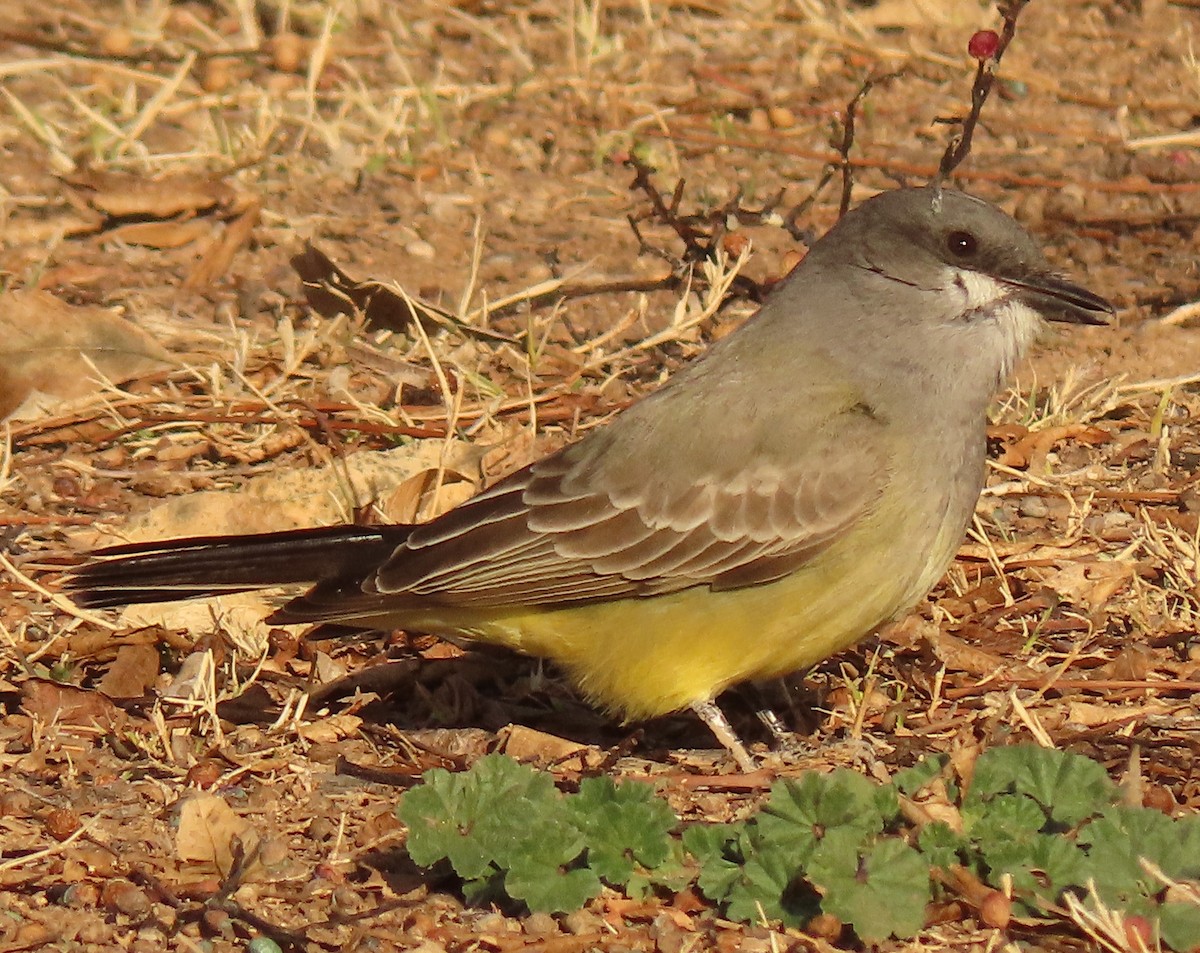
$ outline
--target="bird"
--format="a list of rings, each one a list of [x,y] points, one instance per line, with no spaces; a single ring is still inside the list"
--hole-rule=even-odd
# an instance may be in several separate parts
[[[625,724],[692,708],[746,771],[756,764],[718,708],[717,696],[734,684],[788,675],[823,661],[911,609],[945,573],[964,535],[985,480],[987,407],[1046,320],[1103,325],[1115,311],[1107,300],[1055,272],[1028,231],[999,207],[937,183],[882,191],[846,213],[807,253],[750,318],[650,394],[563,448],[509,475],[432,521],[415,525],[330,526],[239,536],[196,537],[112,546],[92,553],[64,582],[77,604],[91,608],[195,598],[284,585],[308,586],[267,618],[271,624],[332,624],[362,630],[400,629],[507,648],[556,662],[586,699]]]

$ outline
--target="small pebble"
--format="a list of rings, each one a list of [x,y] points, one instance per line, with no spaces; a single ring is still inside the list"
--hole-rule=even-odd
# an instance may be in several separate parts
[[[773,107],[768,110],[768,116],[773,127],[777,129],[788,129],[793,128],[796,124],[796,117],[792,110],[785,107]]]
[[[294,33],[283,32],[269,40],[267,46],[272,55],[273,66],[276,70],[286,73],[296,73],[305,65],[306,44],[303,38]]]
[[[133,37],[130,31],[123,27],[114,27],[105,32],[101,39],[101,50],[104,55],[124,57],[130,55],[133,48]]]
[[[56,840],[63,841],[75,833],[80,826],[80,819],[73,811],[64,808],[51,811],[47,816],[45,823],[45,830]]]
[[[426,241],[418,239],[410,242],[405,246],[405,251],[412,256],[423,260],[432,261],[436,256],[436,250],[433,245]]]
[[[136,920],[145,919],[151,911],[152,906],[145,892],[127,880],[114,878],[106,883],[101,894],[101,902],[105,908],[113,912],[117,912]]]
[[[603,929],[604,923],[603,919],[591,911],[585,910],[578,910],[567,914],[563,919],[563,925],[568,932],[574,935],[584,935]]]
[[[557,935],[559,931],[558,922],[550,915],[543,912],[536,912],[529,915],[523,922],[524,931],[527,935],[544,937]]]
[[[1038,519],[1044,518],[1049,515],[1049,507],[1045,500],[1038,496],[1023,496],[1018,506],[1018,511],[1021,516]]]

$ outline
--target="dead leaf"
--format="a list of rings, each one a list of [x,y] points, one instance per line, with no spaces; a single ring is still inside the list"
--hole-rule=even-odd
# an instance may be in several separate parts
[[[8,416],[37,391],[65,401],[95,393],[100,377],[118,384],[144,375],[158,372],[175,365],[171,355],[151,336],[112,309],[67,305],[44,291],[19,290],[0,296],[0,417]]]
[[[125,712],[118,708],[103,694],[32,677],[21,685],[22,707],[27,714],[48,723],[100,728],[109,731],[122,727],[128,721]]]
[[[345,677],[348,673],[348,667],[342,659],[335,659],[326,652],[317,651],[313,660],[313,674],[317,684],[327,684]]]
[[[475,495],[477,489],[464,473],[444,469],[431,468],[415,474],[396,487],[380,504],[380,508],[387,521],[395,523],[410,523],[428,521],[446,512]]]
[[[197,213],[232,202],[237,192],[218,177],[188,173],[164,176],[154,179],[131,173],[87,169],[62,178],[74,191],[75,197],[84,204],[112,217],[147,216],[166,219],[182,213]]]
[[[1152,701],[1136,705],[1113,705],[1073,701],[1069,703],[1065,723],[1089,728],[1118,723],[1141,722],[1149,718],[1175,715],[1188,706],[1175,703]]]
[[[224,699],[216,703],[216,711],[222,720],[240,724],[272,724],[280,715],[280,704],[262,684],[255,682],[234,698]],[[255,771],[268,771],[273,769],[262,767],[266,762],[255,760]]]
[[[1146,681],[1154,668],[1155,660],[1153,650],[1147,645],[1135,643],[1123,646],[1120,652],[1115,658],[1089,673],[1093,677],[1099,679],[1110,679],[1126,681]]]
[[[256,196],[241,195],[228,211],[229,220],[218,238],[212,242],[184,281],[184,288],[203,288],[213,283],[228,270],[236,253],[249,242],[254,226],[258,223],[261,211],[261,202]]]
[[[157,247],[177,247],[211,236],[208,246],[184,282],[185,287],[200,288],[211,284],[228,270],[235,254],[248,242],[261,213],[261,201],[255,194],[240,191],[215,176],[184,173],[151,179],[132,173],[87,169],[62,179],[72,189],[72,203],[84,210],[94,210],[113,220],[135,216],[158,219],[163,221],[119,223],[97,220],[95,230],[102,230],[108,224],[115,225],[111,234],[126,241]],[[207,213],[208,221],[196,221],[195,216]]]
[[[369,326],[402,331],[408,329],[414,321],[421,321],[428,332],[438,331],[438,325],[430,321],[421,309],[415,309],[408,300],[378,281],[354,279],[341,269],[323,252],[310,243],[306,243],[302,252],[290,258],[290,263],[301,279],[309,306],[323,316],[331,318],[339,314],[353,315],[357,311],[363,313]]]
[[[919,817],[913,818],[920,828],[935,822],[945,823],[951,830],[961,834],[965,828],[962,815],[957,805],[948,793],[946,777],[937,777],[927,783],[915,797],[902,799],[902,806],[909,806],[917,809]]]
[[[415,442],[391,451],[355,453],[333,466],[274,472],[249,480],[238,492],[206,491],[173,498],[127,524],[119,535],[101,535],[89,530],[78,534],[74,541],[83,549],[118,541],[154,540],[181,536],[261,532],[346,522],[346,516],[365,504],[387,499],[396,488],[415,475],[427,474],[441,467],[444,474],[460,476],[478,472],[479,449],[463,441],[450,444],[439,438]],[[472,493],[476,484],[473,476],[467,486]]]
[[[172,248],[181,247],[203,238],[209,234],[212,226],[207,222],[198,218],[180,221],[146,222],[138,222],[122,225],[110,230],[107,234],[112,238],[131,244],[157,248]]]
[[[98,690],[110,698],[138,698],[144,695],[157,678],[159,669],[159,654],[154,646],[145,644],[131,644],[120,647],[117,652],[116,658],[105,675],[97,686]]]
[[[985,678],[999,674],[1012,678],[1022,679],[1036,677],[1037,672],[1024,664],[1010,658],[1005,658],[972,645],[946,632],[940,632],[930,639],[929,644],[936,658],[952,671],[957,671]]]
[[[1109,431],[1083,424],[1070,424],[1036,430],[1028,430],[1006,448],[999,458],[999,462],[1006,466],[1038,473],[1046,471],[1046,457],[1058,443],[1068,440],[1093,447],[1111,441],[1113,437]],[[1025,429],[1014,427],[1009,429]]]
[[[330,743],[343,740],[356,734],[363,720],[357,716],[346,714],[338,714],[324,717],[309,724],[301,725],[298,729],[298,734],[309,742],[316,743]]]
[[[1114,594],[1125,587],[1131,581],[1137,570],[1137,565],[1134,561],[1120,560],[1098,561],[1072,562],[1057,569],[1040,573],[1042,583],[1059,594],[1063,600],[1092,612],[1104,607]]]
[[[283,600],[266,592],[240,593],[200,600],[130,606],[122,610],[119,621],[122,627],[152,627],[185,634],[182,639],[190,647],[198,634],[219,630],[250,654],[257,655],[265,645],[270,628],[263,621]],[[179,691],[187,698],[192,690],[189,680],[177,678],[169,692]]]
[[[246,857],[250,859],[245,871],[247,880],[254,879],[248,875],[262,869],[253,857],[259,842],[259,836],[253,824],[235,813],[222,798],[214,794],[199,792],[187,798],[180,808],[178,829],[176,835],[176,851],[180,860],[201,866],[207,872],[214,871],[221,877],[228,876],[233,866],[234,838],[239,838]]]
[[[79,549],[89,549],[112,543],[199,535],[253,533],[345,522],[346,515],[370,501],[384,501],[385,517],[393,519],[386,502],[396,487],[413,477],[435,472],[442,461],[443,477],[457,476],[461,481],[444,487],[439,507],[445,508],[475,493],[476,481],[462,476],[476,470],[480,450],[464,442],[447,445],[443,439],[429,439],[389,451],[355,453],[335,466],[270,473],[248,481],[239,492],[205,491],[172,498],[127,524],[119,534],[101,533],[90,527],[74,535],[72,541]],[[271,627],[262,620],[281,602],[276,591],[241,593],[202,600],[129,606],[121,612],[120,624],[132,627],[161,626],[172,631],[209,632],[218,624],[234,641],[256,654],[265,643]]]
[[[588,751],[587,746],[555,735],[518,725],[512,724],[500,731],[498,750],[503,753],[519,761],[541,763],[558,763],[570,757]]]
[[[477,328],[462,322],[451,312],[418,296],[405,294],[379,280],[355,280],[341,269],[323,252],[307,242],[302,252],[292,257],[290,263],[301,279],[309,306],[324,317],[361,312],[368,326],[405,332],[416,321],[430,334],[451,327],[468,335],[488,340],[514,342],[511,337],[483,328]]]
[[[0,245],[7,247],[38,245],[46,245],[59,241],[64,237],[92,234],[100,229],[104,217],[90,208],[69,210],[49,211],[44,216],[34,219],[9,219],[0,230]]]

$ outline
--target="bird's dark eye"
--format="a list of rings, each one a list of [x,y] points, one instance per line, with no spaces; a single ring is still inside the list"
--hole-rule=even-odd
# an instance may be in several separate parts
[[[947,237],[947,248],[955,257],[966,258],[973,256],[977,249],[977,240],[974,235],[969,232],[960,230],[951,232]]]

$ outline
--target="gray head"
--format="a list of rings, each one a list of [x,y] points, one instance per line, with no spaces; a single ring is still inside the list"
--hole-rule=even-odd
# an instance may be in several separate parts
[[[921,363],[922,342],[930,343],[929,360],[964,368],[979,367],[971,376],[990,389],[1006,376],[1045,319],[1100,325],[1113,309],[1105,300],[1054,273],[1033,239],[1012,217],[986,202],[957,191],[924,187],[883,192],[853,209],[814,246],[796,273],[797,297],[817,286],[830,287],[830,294],[858,302],[854,309],[823,309],[828,313],[874,316],[862,336],[881,356],[904,340],[908,363]],[[855,337],[855,328],[845,326],[844,333]]]
[[[1055,274],[1037,244],[1016,220],[987,202],[958,191],[925,187],[882,192],[852,210],[812,249],[816,255],[833,254],[844,260],[849,253],[856,265],[904,284],[929,290],[970,283],[973,276],[998,282],[1002,289],[1051,320],[1099,324],[1114,310],[1107,301]]]

